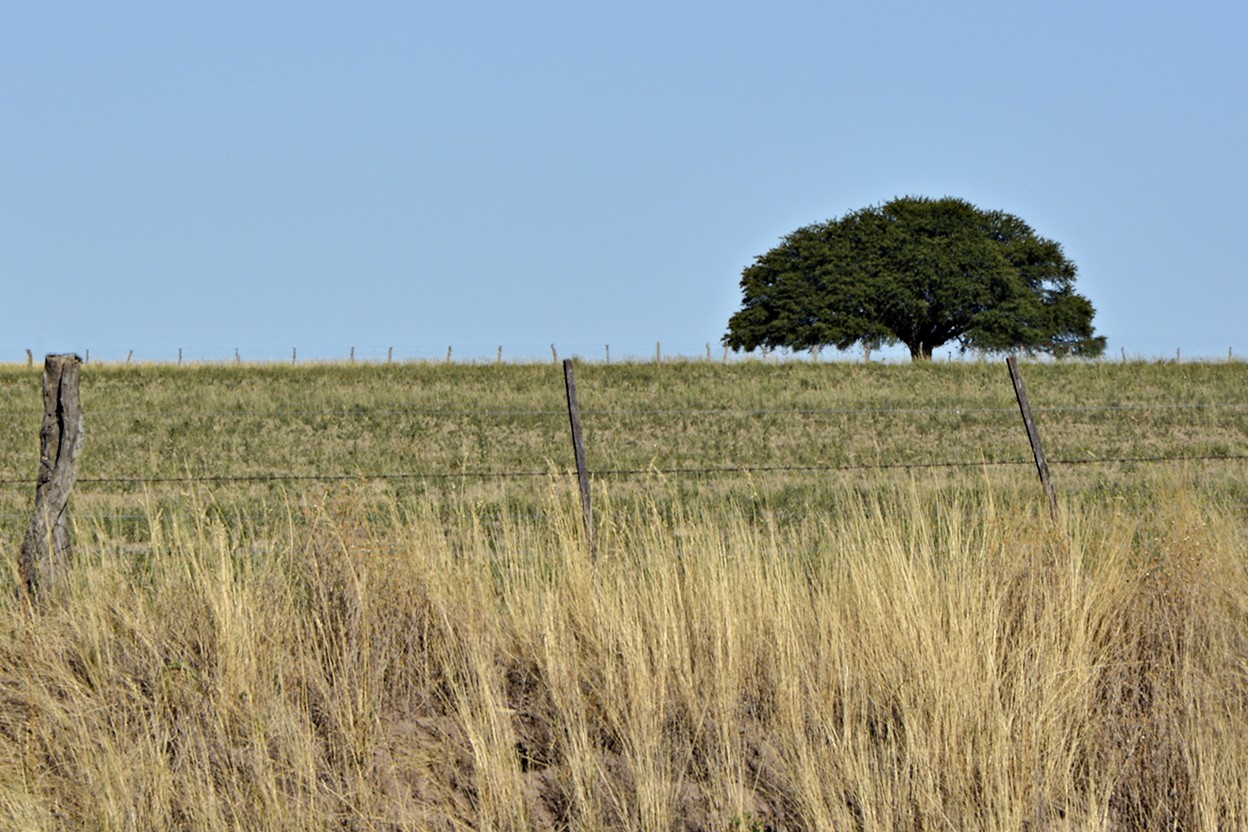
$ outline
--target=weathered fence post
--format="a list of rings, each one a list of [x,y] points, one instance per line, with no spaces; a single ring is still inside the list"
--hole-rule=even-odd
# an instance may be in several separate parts
[[[570,421],[584,524],[590,551],[591,559],[597,560],[597,552],[592,513],[589,474],[587,469],[586,458],[574,372],[572,359],[565,359],[563,363]]]
[[[67,505],[77,474],[77,466],[83,439],[83,414],[79,391],[81,360],[77,355],[47,355],[43,377],[44,411],[40,433],[41,449],[34,513],[21,547],[19,566],[22,579],[28,591],[36,595],[47,591],[67,578],[71,544],[71,535]]]
[[[33,353],[31,349],[26,349],[27,363],[27,367],[33,367]]]
[[[1055,522],[1058,520],[1056,495],[1051,480],[1048,465],[1031,409],[1024,385],[1015,357],[1011,355],[1007,359],[1007,364],[1031,447],[1036,467],[1047,498],[1051,515]]]

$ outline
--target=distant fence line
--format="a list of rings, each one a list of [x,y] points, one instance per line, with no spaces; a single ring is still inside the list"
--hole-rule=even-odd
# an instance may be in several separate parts
[[[368,346],[358,352],[356,347],[318,347],[310,354],[292,345],[289,359],[278,357],[271,351],[257,350],[256,354],[268,357],[248,357],[242,348],[197,350],[189,356],[183,347],[155,349],[145,356],[127,348],[124,358],[95,359],[100,364],[222,365],[239,364],[286,365],[431,363],[492,364],[517,363],[525,364],[546,363],[560,364],[561,349],[552,342],[547,360],[545,345],[527,344],[487,346],[479,344],[454,346],[431,345]],[[665,349],[661,341],[655,341],[652,347],[633,342],[617,348],[613,359],[611,344],[592,345],[576,344],[561,353],[581,360],[625,363],[679,361],[729,362],[733,361],[859,363],[872,363],[869,354],[836,350],[767,350],[739,355],[715,342],[678,342]],[[1180,346],[1173,353],[1144,355],[1121,348],[1116,355],[1104,355],[1091,361],[1107,363],[1148,362],[1184,362],[1184,352]],[[933,360],[944,362],[985,363],[992,360],[990,354],[960,351],[952,347],[933,356]],[[1246,357],[1228,345],[1225,354],[1187,354],[1187,362],[1244,361]],[[892,351],[874,351],[876,363],[910,362],[908,353],[899,347]],[[34,351],[26,348],[24,364],[34,367]],[[84,364],[92,364],[91,349],[83,350]]]
[[[458,359],[453,344],[444,348],[426,344],[395,347],[368,346],[357,356],[356,346],[347,347],[345,353],[334,354],[338,348],[318,348],[311,356],[305,351],[301,359],[298,346],[291,347],[289,359],[273,357],[272,351],[256,351],[268,357],[248,357],[241,348],[226,350],[200,350],[197,355],[186,355],[184,348],[170,349],[157,349],[147,356],[136,358],[136,350],[128,349],[124,358],[100,359],[97,354],[96,363],[111,364],[157,364],[183,366],[187,364],[227,365],[232,364],[288,364],[293,366],[328,364],[461,363],[471,364],[546,363],[546,347],[533,344],[491,347],[468,345],[465,359],[462,345]],[[705,341],[703,350],[691,342],[679,342],[677,352],[665,351],[660,340],[653,347],[628,344],[622,354],[617,346],[615,360],[629,363],[697,360],[729,362],[737,356],[727,348]],[[590,346],[579,344],[565,354],[583,359],[591,351],[609,365],[612,361],[611,344]],[[797,352],[764,351],[758,357],[764,360],[819,360],[820,350]],[[550,363],[560,364],[560,348],[552,342],[549,346]],[[34,350],[26,349],[26,366],[34,367]],[[92,364],[91,349],[83,350],[83,364]],[[846,357],[839,360],[854,360]]]

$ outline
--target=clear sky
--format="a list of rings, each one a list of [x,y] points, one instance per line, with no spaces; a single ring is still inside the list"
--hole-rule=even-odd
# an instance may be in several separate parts
[[[751,2],[215,2],[211,3],[49,2],[6,4],[0,14],[0,271],[4,284],[0,361],[24,360],[25,351],[91,350],[93,358],[207,358],[300,358],[385,355],[480,357],[549,357],[549,346],[590,357],[652,354],[657,340],[668,353],[703,354],[740,304],[740,271],[792,229],[901,195],[954,196],[1016,214],[1062,246],[1079,267],[1078,290],[1092,300],[1111,355],[1248,357],[1248,151],[1248,2]]]

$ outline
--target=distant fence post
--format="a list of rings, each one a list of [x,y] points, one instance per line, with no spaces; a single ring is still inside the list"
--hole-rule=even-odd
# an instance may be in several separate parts
[[[1012,355],[1007,358],[1007,364],[1031,447],[1036,467],[1047,498],[1051,515],[1055,522],[1057,521],[1057,502],[1047,462],[1021,375],[1018,369],[1016,358]]]
[[[27,367],[33,367],[33,353],[31,349],[26,349],[27,363]]]
[[[83,414],[79,391],[81,360],[77,355],[47,355],[43,375],[44,412],[40,431],[41,449],[34,513],[21,547],[19,566],[22,579],[28,591],[33,595],[44,593],[67,578],[71,544],[71,535],[67,505],[77,474],[77,466],[83,439]]]
[[[590,551],[591,559],[597,560],[597,552],[592,513],[589,474],[587,469],[586,458],[574,372],[572,359],[565,359],[563,364],[570,422],[584,524]]]

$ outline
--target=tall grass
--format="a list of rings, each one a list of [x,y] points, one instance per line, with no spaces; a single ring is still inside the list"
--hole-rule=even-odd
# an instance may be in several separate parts
[[[6,585],[0,607],[0,827],[31,830],[420,829],[1159,829],[1210,830],[1248,827],[1248,695],[1243,515],[1175,479],[1142,485],[1148,515],[1123,513],[1113,499],[1068,500],[1056,529],[1033,493],[989,472],[978,485],[949,489],[918,479],[837,492],[836,508],[772,522],[742,502],[686,501],[670,483],[650,482],[652,502],[599,503],[601,560],[589,561],[571,488],[537,494],[539,514],[484,515],[468,501],[451,513],[415,500],[381,503],[364,487],[290,497],[257,522],[214,510],[210,493],[146,512],[143,534],[118,537],[102,526],[80,528],[73,584],[43,611],[34,612]]]

